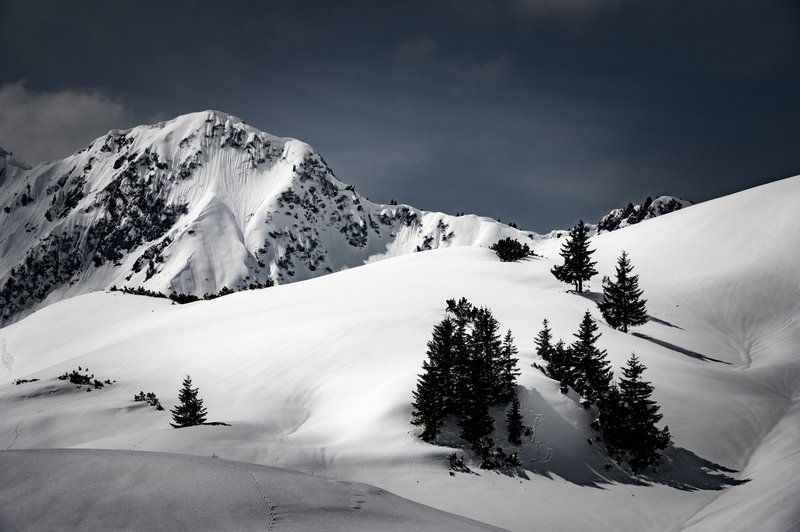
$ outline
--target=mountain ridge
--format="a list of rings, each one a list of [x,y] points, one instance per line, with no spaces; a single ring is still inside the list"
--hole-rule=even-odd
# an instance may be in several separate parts
[[[353,186],[339,181],[320,154],[305,142],[264,133],[229,114],[216,111],[199,111],[154,124],[111,130],[79,151],[63,159],[28,168],[15,163],[4,149],[0,157],[0,168],[15,168],[0,184],[0,305],[4,310],[1,325],[53,301],[117,285],[200,296],[207,293],[302,280],[387,257],[442,247],[469,245],[489,245],[506,236],[530,242],[540,237],[487,218],[471,215],[455,217],[402,205],[375,204],[360,196]]]

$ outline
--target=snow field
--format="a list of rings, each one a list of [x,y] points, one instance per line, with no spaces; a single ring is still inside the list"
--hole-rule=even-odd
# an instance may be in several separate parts
[[[302,282],[180,306],[165,301],[118,294],[90,294],[52,305],[0,331],[10,363],[0,366],[1,448],[73,447],[178,452],[284,467],[334,478],[370,483],[424,504],[512,530],[720,530],[790,530],[800,528],[800,488],[794,480],[800,474],[798,390],[800,386],[800,280],[800,236],[794,230],[800,199],[800,178],[792,178],[683,210],[592,239],[600,272],[583,296],[569,293],[548,271],[557,262],[558,240],[540,241],[535,250],[545,257],[501,264],[488,249],[461,247],[406,255]],[[454,450],[421,443],[409,423],[411,395],[433,325],[443,317],[446,299],[462,297],[491,308],[503,331],[510,327],[520,350],[523,413],[535,436],[519,450],[526,472],[523,477],[477,470],[477,474],[447,475],[445,456]],[[595,445],[588,445],[590,414],[529,365],[534,359],[533,338],[547,317],[555,334],[569,343],[586,308],[599,320],[595,305],[602,275],[609,275],[622,248],[629,253],[654,320],[626,335],[601,324],[600,347],[607,349],[616,373],[633,351],[641,358],[676,445],[659,474],[636,480],[604,467],[607,463]],[[155,392],[168,410],[174,403],[181,380],[188,373],[199,388],[212,420],[232,424],[175,430],[168,427],[169,415],[131,401],[139,390]],[[52,378],[79,365],[118,383],[90,393],[65,386]],[[14,378],[40,378],[39,382],[13,386]]]

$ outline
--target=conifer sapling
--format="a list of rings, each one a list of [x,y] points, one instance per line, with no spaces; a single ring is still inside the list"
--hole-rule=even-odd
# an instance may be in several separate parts
[[[570,232],[565,241],[560,253],[565,262],[561,265],[553,267],[551,272],[560,282],[573,283],[577,292],[583,292],[583,282],[588,280],[598,272],[593,268],[596,262],[591,260],[591,255],[595,252],[589,248],[588,234],[589,230],[581,220]]]
[[[512,399],[511,406],[506,415],[506,419],[509,443],[516,445],[520,445],[523,431],[523,419],[520,408],[520,402],[518,396],[515,394]]]
[[[198,388],[192,388],[192,381],[188,374],[183,382],[183,386],[179,393],[180,404],[175,406],[171,411],[174,423],[170,423],[173,427],[177,428],[203,424],[206,422],[206,410],[203,406],[203,401],[198,396]]]
[[[623,251],[617,262],[616,271],[616,280],[612,281],[606,276],[603,280],[603,300],[597,304],[599,309],[609,326],[627,333],[630,327],[644,324],[647,320],[647,315],[645,305],[647,301],[641,298],[643,292],[638,285],[638,275],[632,275],[633,268],[626,252]]]

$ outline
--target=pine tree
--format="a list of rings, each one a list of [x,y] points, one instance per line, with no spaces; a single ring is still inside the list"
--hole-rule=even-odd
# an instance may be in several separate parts
[[[423,364],[423,372],[419,377],[416,391],[412,393],[414,398],[412,416],[412,424],[422,426],[422,432],[420,436],[424,441],[432,442],[438,434],[444,416],[450,404],[453,400],[454,387],[452,367],[453,363],[455,343],[455,322],[449,317],[447,317],[434,327],[432,338],[428,343],[427,359]]]
[[[576,339],[571,348],[576,366],[576,377],[574,385],[575,390],[589,403],[596,402],[607,394],[610,387],[612,375],[605,350],[600,350],[595,346],[600,334],[595,334],[599,328],[587,309],[582,319],[578,332],[574,335]]]
[[[543,319],[543,327],[534,340],[537,354],[540,358],[546,362],[551,362],[554,347],[552,343],[552,332],[549,326],[548,319]]]
[[[576,360],[571,347],[565,345],[564,340],[559,340],[553,348],[551,359],[546,369],[545,374],[561,383],[561,389],[562,393],[567,393],[569,387],[574,387],[577,375]]]
[[[636,471],[642,470],[656,462],[660,456],[660,451],[666,448],[670,440],[669,428],[659,429],[655,426],[662,418],[658,404],[651,399],[653,388],[649,382],[642,380],[642,374],[646,368],[633,353],[625,366],[619,385],[617,415],[622,418],[615,423],[610,423],[611,429],[607,435],[604,429],[604,438],[610,443],[609,447],[615,451],[617,455],[626,455],[632,468]]]
[[[647,300],[641,299],[643,292],[638,285],[638,275],[632,275],[633,268],[625,251],[623,251],[616,266],[616,281],[612,282],[606,276],[603,280],[603,300],[598,303],[598,307],[609,326],[627,333],[630,327],[644,324],[648,320],[645,305]]]
[[[180,404],[175,406],[171,411],[174,423],[170,424],[176,428],[204,424],[206,421],[206,410],[203,406],[203,401],[198,396],[198,388],[192,388],[192,380],[188,374],[183,382],[183,386],[179,393]]]
[[[452,387],[451,400],[447,406],[449,413],[459,416],[463,414],[466,403],[463,399],[469,396],[470,392],[471,352],[470,339],[473,327],[473,321],[476,309],[467,299],[462,297],[458,301],[450,299],[446,301],[448,315],[452,315],[455,325],[453,355],[453,360],[451,366],[451,373]]]
[[[523,429],[523,418],[520,409],[520,402],[518,397],[515,392],[511,401],[511,408],[507,411],[506,419],[509,443],[520,446]]]
[[[426,360],[423,364],[423,373],[418,377],[417,390],[412,393],[414,399],[411,424],[423,427],[419,438],[427,442],[433,442],[438,434],[444,417],[444,403],[441,391],[441,383],[437,368]]]
[[[511,330],[508,330],[501,345],[500,368],[501,372],[500,377],[501,392],[499,398],[501,402],[506,402],[510,400],[515,396],[516,384],[516,379],[520,372],[517,365],[519,359],[514,356],[518,354],[518,350],[515,345]]]
[[[563,265],[553,267],[551,271],[559,281],[567,283],[574,283],[576,291],[580,293],[583,289],[583,282],[588,280],[598,272],[594,268],[596,262],[591,260],[591,256],[595,251],[589,249],[588,234],[589,230],[581,220],[570,232],[560,252],[564,260]]]
[[[505,370],[502,358],[502,344],[499,331],[499,324],[487,307],[481,307],[475,310],[473,321],[473,330],[468,342],[471,366],[472,394],[476,394],[489,405],[502,400],[505,391],[502,376]]]
[[[462,429],[461,436],[474,446],[489,436],[494,430],[494,421],[489,412],[489,407],[487,402],[479,397],[469,397],[465,402],[465,407],[463,413],[459,418],[459,425]]]

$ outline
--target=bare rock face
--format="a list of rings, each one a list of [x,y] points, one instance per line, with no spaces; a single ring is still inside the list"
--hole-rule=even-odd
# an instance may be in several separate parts
[[[675,211],[693,204],[691,201],[684,200],[671,196],[659,196],[654,201],[651,197],[647,197],[641,205],[635,205],[629,202],[626,207],[622,209],[614,209],[601,219],[597,227],[597,232],[607,232],[622,228],[631,225]]]

